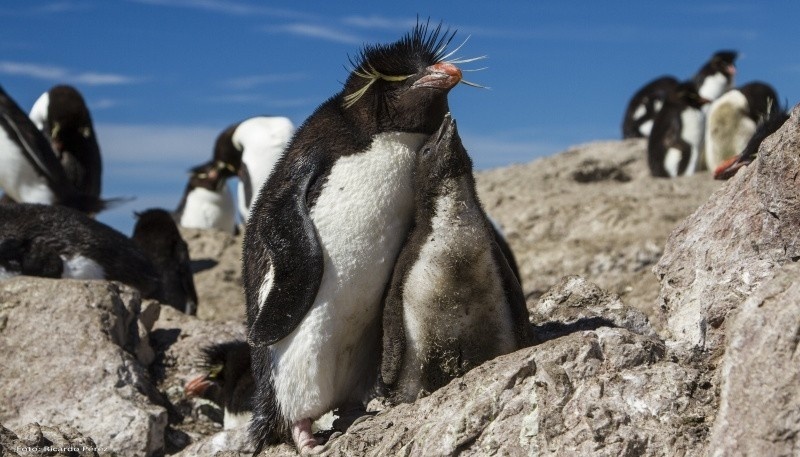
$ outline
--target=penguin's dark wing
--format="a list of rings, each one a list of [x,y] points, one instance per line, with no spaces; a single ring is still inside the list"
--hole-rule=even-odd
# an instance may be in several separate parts
[[[688,164],[688,157],[691,151],[691,146],[681,139],[681,130],[682,126],[680,117],[671,107],[662,110],[656,118],[651,135],[648,141],[648,163],[651,173],[655,177],[668,177],[670,176],[665,167],[664,160],[669,149],[674,147],[680,150],[682,155],[681,164],[685,158]]]
[[[514,331],[518,349],[529,346],[532,342],[531,325],[523,291],[517,278],[510,267],[502,250],[495,241],[492,245],[492,254],[500,270],[505,294],[514,326]]]
[[[313,304],[322,280],[324,265],[323,251],[316,228],[310,216],[309,200],[315,188],[323,184],[325,171],[330,169],[326,161],[314,156],[313,151],[306,151],[305,156],[288,165],[281,162],[278,166],[284,165],[283,171],[292,171],[286,180],[272,180],[276,183],[262,189],[245,232],[243,266],[247,302],[248,342],[255,346],[269,345],[283,339],[297,327]]]
[[[490,224],[494,233],[495,241],[506,259],[509,266],[513,274],[521,286],[521,277],[515,257],[511,248],[504,236],[494,224]]]
[[[0,125],[8,134],[9,138],[19,145],[20,149],[27,159],[41,175],[45,176],[51,183],[63,185],[66,181],[66,177],[52,150],[50,143],[44,135],[36,127],[30,119],[6,93],[0,89]]]
[[[397,382],[403,365],[406,346],[405,331],[403,316],[403,295],[405,282],[409,272],[419,256],[419,249],[409,247],[420,245],[411,241],[413,236],[420,233],[412,228],[410,237],[397,259],[391,280],[384,295],[383,322],[383,346],[381,362],[381,380],[383,384],[391,389]]]
[[[193,274],[191,268],[191,260],[186,242],[182,239],[178,239],[173,247],[174,251],[173,255],[177,262],[178,277],[180,282],[179,286],[184,293],[186,298],[186,302],[184,306],[184,312],[191,315],[196,314],[198,303],[198,299],[193,278]]]
[[[245,204],[248,208],[251,206],[253,197],[253,190],[249,172],[245,163],[242,162],[239,169],[238,174],[239,179],[243,186],[244,190],[244,194]]]

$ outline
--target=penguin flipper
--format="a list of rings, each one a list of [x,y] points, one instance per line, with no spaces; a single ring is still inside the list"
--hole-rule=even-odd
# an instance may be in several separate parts
[[[397,268],[393,274],[392,279],[385,294],[383,316],[383,348],[381,360],[381,381],[383,385],[391,390],[398,382],[403,364],[403,360],[406,346],[405,332],[403,316],[403,284],[408,268],[401,269]],[[395,265],[410,265],[402,258],[409,252],[404,249]]]
[[[518,349],[531,345],[533,341],[532,328],[524,294],[521,286],[500,246],[495,241],[492,245],[492,254],[495,259],[495,263],[500,267],[500,272],[507,303],[508,303]]]
[[[244,269],[247,295],[248,341],[253,346],[270,345],[284,338],[298,326],[314,303],[324,273],[324,260],[322,246],[316,229],[310,216],[307,197],[311,189],[319,180],[325,165],[304,159],[298,166],[297,179],[289,179],[264,188],[256,201],[245,235]]]
[[[55,176],[58,170],[63,172],[49,143],[41,132],[35,128],[32,122],[23,113],[24,119],[20,118],[15,112],[3,112],[0,116],[0,123],[9,135],[20,147],[20,149],[32,166],[51,183],[64,183],[66,180],[66,176]],[[26,128],[22,127],[27,123],[31,124]],[[44,155],[49,153],[49,157]]]

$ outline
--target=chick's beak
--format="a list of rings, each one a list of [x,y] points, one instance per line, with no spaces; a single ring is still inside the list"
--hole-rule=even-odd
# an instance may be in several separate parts
[[[450,89],[459,83],[462,78],[462,73],[459,68],[452,64],[444,62],[440,62],[426,68],[424,76],[423,76],[412,84],[412,87],[425,87],[441,89],[445,90]]]
[[[202,375],[193,379],[186,384],[184,388],[184,393],[187,397],[202,396],[205,392],[213,383],[213,382],[209,380],[207,375]]]

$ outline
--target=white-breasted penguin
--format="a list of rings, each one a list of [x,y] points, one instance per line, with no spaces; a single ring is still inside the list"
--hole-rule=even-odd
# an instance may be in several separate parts
[[[484,362],[529,345],[529,317],[521,287],[496,240],[496,233],[478,198],[470,159],[460,140],[454,120],[448,116],[438,131],[420,149],[415,181],[416,195],[416,211],[413,228],[396,262],[390,288],[386,296],[383,320],[383,351],[381,377],[390,397],[397,402],[413,402],[422,394],[432,392]]]
[[[102,177],[102,163],[100,150],[89,110],[80,92],[70,85],[57,85],[41,95],[32,106],[29,116],[34,123],[50,141],[52,148],[63,167],[71,184],[80,192],[97,197],[101,195]]]
[[[288,118],[277,116],[257,116],[245,120],[229,127],[220,134],[215,145],[214,159],[236,167],[239,180],[237,191],[237,201],[238,209],[242,222],[246,223],[251,205],[257,193],[269,177],[275,165],[283,154],[294,132],[294,125]]]
[[[419,23],[410,34],[389,45],[366,45],[341,91],[322,104],[301,126],[254,203],[245,232],[243,251],[243,275],[247,306],[248,341],[253,348],[253,369],[257,385],[251,433],[258,450],[278,432],[284,436],[288,429],[300,453],[322,449],[311,431],[311,422],[332,409],[365,402],[375,389],[379,369],[381,300],[397,256],[411,224],[414,211],[413,169],[417,150],[439,126],[448,110],[447,93],[461,81],[461,72],[444,53],[454,34]]]
[[[675,89],[679,83],[677,79],[671,76],[663,76],[648,83],[637,91],[630,100],[627,106],[623,119],[622,130],[623,138],[646,138],[650,135],[655,117],[662,107],[669,93]]]
[[[685,176],[693,174],[698,166],[704,133],[704,116],[701,108],[708,101],[699,96],[694,82],[685,82],[680,84],[669,96],[655,120],[651,134],[648,141],[648,164],[653,177],[668,177]]]
[[[719,165],[714,171],[714,179],[727,180],[736,174],[740,168],[746,166],[756,159],[761,144],[763,140],[775,132],[791,117],[785,108],[781,108],[776,105],[774,108],[770,109],[767,118],[762,120],[759,124],[756,130],[741,153],[728,159]]]
[[[734,86],[734,79],[736,71],[735,62],[738,55],[737,51],[727,50],[723,50],[715,53],[697,72],[693,78],[698,94],[703,98],[707,100],[712,101],[716,99]]]
[[[226,176],[231,176],[213,160],[191,169],[189,180],[180,203],[175,212],[175,218],[182,227],[187,228],[220,230],[234,235],[236,229],[235,208],[233,197],[228,187]]]
[[[82,279],[98,279],[118,281],[138,289],[143,297],[161,300],[161,283],[155,268],[148,258],[132,240],[110,227],[95,220],[80,212],[66,207],[31,204],[0,204],[0,252],[0,269],[6,270],[6,276],[21,275]]]
[[[255,385],[251,368],[251,355],[249,343],[242,340],[233,340],[210,345],[202,349],[202,365],[206,373],[190,380],[184,387],[184,391],[187,397],[197,396],[212,400],[223,409],[223,428],[227,430],[240,427],[248,423],[252,416],[252,402],[255,389]]]
[[[779,110],[777,94],[771,86],[757,81],[730,90],[712,102],[707,113],[704,146],[704,158],[707,169],[714,170],[726,160],[741,153],[756,130],[758,124],[767,119],[770,110]]]
[[[4,90],[0,87],[0,185],[6,196],[19,203],[62,204],[89,213],[96,213],[106,208],[107,202],[100,200],[97,196],[83,193],[74,188],[52,149],[49,141],[19,106]]]
[[[153,208],[135,214],[137,219],[131,238],[147,256],[153,264],[160,275],[162,286],[161,302],[171,306],[187,314],[196,315],[198,300],[192,272],[188,246],[182,237],[171,214],[165,210]]]

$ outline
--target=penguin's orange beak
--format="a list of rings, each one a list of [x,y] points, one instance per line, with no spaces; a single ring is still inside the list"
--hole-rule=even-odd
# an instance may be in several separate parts
[[[213,382],[209,380],[207,375],[203,375],[195,378],[190,381],[185,385],[184,390],[186,397],[202,396],[205,392],[213,383]]]
[[[452,64],[444,62],[440,62],[426,68],[425,75],[413,83],[411,87],[424,87],[435,88],[445,90],[450,89],[460,82],[462,78],[462,73],[459,68]]]

